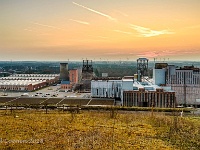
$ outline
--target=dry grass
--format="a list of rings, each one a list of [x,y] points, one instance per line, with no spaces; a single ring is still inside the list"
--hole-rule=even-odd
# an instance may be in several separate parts
[[[139,149],[149,150],[158,149],[156,150],[177,149],[199,149],[200,145],[200,118],[194,118],[166,116],[162,113],[158,113],[151,117],[151,113],[127,112],[99,111],[83,111],[79,114],[64,112],[50,111],[46,115],[44,111],[34,110],[18,110],[12,113],[8,111],[0,111],[0,149],[68,149],[72,150],[79,149],[87,150],[90,149],[120,149],[141,150]]]

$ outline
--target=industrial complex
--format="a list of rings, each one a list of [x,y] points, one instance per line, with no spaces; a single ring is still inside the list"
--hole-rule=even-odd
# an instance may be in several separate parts
[[[200,106],[200,69],[193,66],[185,66],[181,68],[178,68],[174,65],[170,65],[167,63],[155,63],[153,70],[153,76],[149,78],[148,70],[149,72],[148,66],[149,60],[146,58],[138,58],[137,61],[137,72],[131,76],[117,77],[108,76],[108,73],[104,72],[101,77],[95,75],[93,67],[92,60],[83,60],[82,67],[68,69],[68,63],[60,63],[60,74],[13,74],[9,76],[0,78],[0,87],[1,91],[21,91],[28,92],[35,91],[40,89],[51,85],[55,85],[59,84],[58,90],[63,92],[82,93],[87,93],[84,98],[107,100],[110,99],[115,101],[115,105],[125,106],[130,107],[136,106],[137,107],[163,107],[170,108],[178,106]]]
[[[133,106],[149,107],[153,106],[158,107],[165,107],[188,106],[200,106],[200,69],[193,66],[185,66],[182,68],[176,68],[175,65],[169,65],[166,63],[155,63],[155,67],[153,69],[153,78],[148,78],[148,59],[144,58],[138,58],[137,61],[137,72],[134,76],[130,77],[116,78],[111,77],[93,78],[91,85],[91,97],[108,98],[115,98],[116,102],[121,105],[130,107]]]
[[[171,90],[171,88],[169,87],[163,87],[156,85],[153,84],[147,81],[142,79],[142,82],[139,82],[138,79],[134,79],[134,77],[115,78],[111,78],[107,77],[109,78],[95,78],[92,80],[91,87],[92,85],[91,95],[92,97],[111,98],[115,98],[121,106],[126,106],[130,107],[134,106],[149,107],[153,106],[160,107],[175,107],[176,104],[175,91]]]

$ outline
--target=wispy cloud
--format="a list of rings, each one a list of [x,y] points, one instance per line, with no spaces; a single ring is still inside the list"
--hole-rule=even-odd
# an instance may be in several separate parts
[[[109,37],[101,36],[96,36],[99,38],[107,39]]]
[[[58,30],[62,29],[54,26],[52,26],[48,25],[35,22],[33,24],[41,26],[55,29],[60,29]]]
[[[89,25],[91,23],[87,22],[78,20],[70,19],[68,20],[70,20],[80,24]]]
[[[130,28],[134,29],[135,30],[139,33],[140,33],[139,36],[144,37],[148,37],[157,36],[165,34],[173,34],[175,33],[168,30],[153,30],[149,28],[144,27],[136,25],[130,24]]]
[[[116,12],[124,16],[124,17],[128,17],[129,15],[123,12],[116,10]]]
[[[23,30],[28,31],[32,32],[34,30],[28,29],[27,28]]]
[[[95,10],[82,5],[75,2],[72,2],[73,4],[83,8],[87,10],[100,15],[105,17],[109,19],[109,20],[116,21],[117,19],[110,16],[106,14]]]
[[[175,50],[164,50],[162,51],[152,51],[150,52],[148,51],[140,53],[137,54],[138,57],[144,57],[153,58],[162,57],[173,56],[177,54],[179,52]]]
[[[138,57],[142,57],[153,58],[160,56],[159,53],[155,52],[145,52],[137,54]]]
[[[119,33],[127,34],[131,35],[133,33],[124,31],[118,30],[112,30]]]
[[[42,34],[40,30],[39,32],[38,30],[31,27],[28,27],[23,30],[33,33],[33,35],[40,36],[46,36],[53,35],[51,34],[48,32],[49,33],[42,32]]]

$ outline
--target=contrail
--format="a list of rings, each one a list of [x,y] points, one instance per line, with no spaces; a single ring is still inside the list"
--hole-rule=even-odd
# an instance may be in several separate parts
[[[81,24],[87,25],[91,24],[90,23],[83,21],[71,19],[68,20],[70,20]]]
[[[117,10],[115,11],[126,17],[127,17],[129,16],[125,13]]]
[[[131,35],[132,33],[131,32],[127,32],[119,30],[113,30],[113,31],[121,33],[127,34]]]
[[[97,36],[97,37],[105,39],[109,38],[108,37],[102,36]]]
[[[118,20],[106,14],[100,12],[87,7],[74,2],[71,2],[74,4],[78,6],[88,10],[95,13],[105,17],[113,21],[114,21]]]
[[[30,29],[24,29],[24,30],[32,32],[32,30]]]
[[[165,34],[174,34],[174,32],[171,32],[167,30],[151,30],[150,28],[146,28],[141,26],[130,24],[130,28],[134,29],[135,30],[140,33],[140,35],[144,37],[148,37],[157,36]]]
[[[43,24],[37,23],[33,23],[40,26],[48,27],[49,28],[60,29],[62,29],[54,26],[51,26]]]

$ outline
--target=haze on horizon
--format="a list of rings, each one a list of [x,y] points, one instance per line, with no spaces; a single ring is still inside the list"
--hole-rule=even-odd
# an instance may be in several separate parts
[[[200,51],[200,8],[200,0],[176,0],[172,1],[164,0],[155,0],[91,0],[84,1],[78,0],[28,0],[0,0],[0,52],[1,50],[0,60],[42,60],[47,61],[68,60],[80,60],[84,58],[96,60],[133,60],[139,57],[156,58],[166,58],[172,60],[188,60],[199,61]]]

